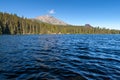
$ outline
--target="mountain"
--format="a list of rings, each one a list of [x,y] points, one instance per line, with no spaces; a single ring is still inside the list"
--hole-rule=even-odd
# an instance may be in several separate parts
[[[40,21],[43,22],[56,25],[68,25],[68,24],[54,17],[50,15],[45,15],[43,16],[39,16],[35,18],[35,19]]]
[[[92,27],[90,24],[85,24],[85,27],[93,28]]]

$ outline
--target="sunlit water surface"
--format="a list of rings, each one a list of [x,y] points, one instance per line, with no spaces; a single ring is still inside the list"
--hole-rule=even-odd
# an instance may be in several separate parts
[[[120,80],[120,35],[1,35],[0,38],[0,80],[86,80]]]

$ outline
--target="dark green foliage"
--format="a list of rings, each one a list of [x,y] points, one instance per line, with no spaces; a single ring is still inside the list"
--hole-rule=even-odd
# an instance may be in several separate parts
[[[4,34],[11,34],[10,31],[8,24],[6,23],[5,27],[2,32]]]
[[[83,26],[73,26],[69,25],[65,26],[61,25],[54,25],[40,22],[36,20],[33,20],[22,17],[22,18],[17,16],[16,14],[12,14],[4,13],[0,12],[0,34],[120,34],[120,30],[112,30],[103,28],[95,27],[97,28],[89,27],[89,25]]]

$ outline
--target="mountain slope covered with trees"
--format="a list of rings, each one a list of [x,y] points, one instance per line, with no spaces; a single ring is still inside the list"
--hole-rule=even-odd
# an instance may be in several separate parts
[[[46,23],[40,22],[36,20],[33,20],[22,17],[17,16],[16,14],[12,14],[0,12],[0,34],[120,34],[120,30],[115,30],[96,27],[96,28],[83,26],[79,26],[63,25],[54,25]]]

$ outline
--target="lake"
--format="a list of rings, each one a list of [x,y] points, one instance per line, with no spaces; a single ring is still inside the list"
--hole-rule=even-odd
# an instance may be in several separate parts
[[[65,35],[61,34],[59,35],[53,34],[55,35],[1,35],[0,38],[0,80],[120,80],[120,35],[97,35],[99,34],[91,35],[87,35],[82,34],[78,35],[79,34],[73,35],[69,35],[71,34]]]

